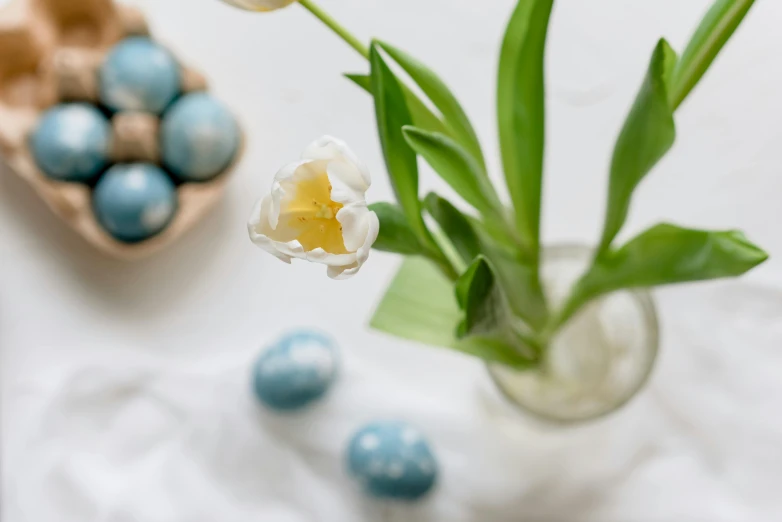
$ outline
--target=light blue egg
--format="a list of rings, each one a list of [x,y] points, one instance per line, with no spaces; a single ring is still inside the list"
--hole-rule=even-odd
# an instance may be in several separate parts
[[[404,500],[417,500],[429,492],[436,482],[437,474],[437,464],[429,444],[419,430],[406,423],[394,421],[378,421],[361,428],[352,438],[347,449],[348,470],[362,485],[368,494],[377,498]]]
[[[114,111],[134,110],[160,114],[174,99],[180,91],[180,67],[170,52],[146,37],[131,37],[120,42],[110,50],[99,72],[101,102]]]
[[[225,170],[234,158],[239,147],[240,135],[238,126],[233,116],[225,106],[207,93],[191,93],[179,99],[164,115],[161,128],[161,145],[163,162],[172,173],[184,181],[204,181],[212,178]]]
[[[160,232],[170,223],[177,209],[177,196],[175,186],[166,173],[155,165],[143,163],[121,164],[111,167],[99,180],[93,192],[93,208],[98,221],[113,237],[121,241],[130,243],[144,240]]]
[[[285,335],[260,355],[255,364],[253,371],[253,389],[257,398],[265,405],[275,410],[286,411],[298,410],[321,398],[329,389],[334,382],[338,369],[338,349],[331,339],[319,333],[305,330],[297,330]]]
[[[30,144],[33,156],[38,166],[48,177],[63,181],[87,182],[93,178],[107,165],[111,131],[110,125],[106,117],[94,107],[83,103],[58,105],[46,111],[39,121],[31,137]]]

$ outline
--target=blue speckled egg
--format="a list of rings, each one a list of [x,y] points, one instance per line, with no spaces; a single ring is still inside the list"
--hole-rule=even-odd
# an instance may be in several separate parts
[[[101,102],[114,111],[132,110],[150,112],[159,114],[173,101],[180,91],[180,67],[170,52],[146,37],[131,37],[120,42],[110,50],[99,72],[100,92]]]
[[[256,397],[265,405],[275,410],[288,411],[301,409],[320,398],[328,391],[335,379],[338,368],[338,351],[332,340],[324,335],[306,330],[297,330],[285,335],[260,355],[253,369],[253,387]]]
[[[207,93],[193,93],[182,97],[167,111],[163,119],[161,129],[161,145],[163,162],[169,170],[184,181],[204,181],[212,178],[226,169],[236,155],[240,141],[240,132],[234,117],[225,106]]]
[[[92,106],[80,103],[58,105],[46,111],[39,121],[31,137],[30,144],[33,156],[40,169],[49,177],[57,180],[86,182],[95,177],[107,164],[109,150],[111,130],[108,120],[102,113]]]
[[[170,223],[177,209],[177,196],[174,184],[163,170],[153,164],[138,163],[134,164],[119,164],[112,167],[100,178],[93,192],[93,208],[98,221],[113,237],[121,241],[130,243],[144,240],[160,232]]]
[[[365,426],[354,435],[347,448],[348,470],[362,485],[368,494],[378,498],[405,500],[415,500],[424,496],[434,486],[437,475],[437,465],[429,444],[417,429],[403,422],[391,421],[378,421]]]

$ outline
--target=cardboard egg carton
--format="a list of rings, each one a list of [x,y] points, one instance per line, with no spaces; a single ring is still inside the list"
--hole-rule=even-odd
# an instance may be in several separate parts
[[[45,176],[37,166],[28,147],[28,138],[43,112],[57,103],[68,101],[96,102],[98,97],[98,69],[107,51],[126,36],[150,34],[143,13],[137,9],[108,0],[14,0],[0,11],[0,154],[10,170],[26,180],[52,210],[93,246],[114,257],[129,259],[144,257],[171,243],[204,216],[222,194],[228,175],[241,155],[242,146],[230,166],[213,180],[200,183],[185,183],[178,186],[178,211],[169,226],[156,236],[139,243],[127,244],[114,239],[98,223],[92,210],[90,187],[77,183],[56,181]],[[158,132],[159,122],[156,115],[138,113],[117,113],[112,119],[111,162],[116,163],[140,161],[159,162]],[[198,72],[180,63],[183,92],[206,90],[206,79]]]

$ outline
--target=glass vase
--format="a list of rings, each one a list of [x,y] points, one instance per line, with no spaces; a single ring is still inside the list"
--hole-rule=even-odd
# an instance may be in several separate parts
[[[553,339],[539,367],[532,370],[517,371],[498,364],[488,364],[488,371],[494,383],[511,404],[528,414],[550,423],[567,424],[587,422],[607,415],[624,405],[638,393],[650,375],[658,352],[659,328],[655,306],[650,293],[644,290],[627,290],[609,294],[588,304]],[[572,245],[550,247],[543,252],[541,277],[549,305],[553,309],[562,304],[570,288],[587,267],[592,255],[591,248]]]

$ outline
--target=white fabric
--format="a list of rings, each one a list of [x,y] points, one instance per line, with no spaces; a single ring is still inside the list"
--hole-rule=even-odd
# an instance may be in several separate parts
[[[480,364],[467,357],[398,341],[365,328],[370,312],[399,260],[376,252],[353,280],[334,282],[324,277],[319,267],[285,265],[252,247],[243,223],[257,193],[268,186],[275,171],[315,137],[328,132],[346,139],[375,174],[370,201],[390,200],[369,100],[337,74],[344,70],[366,71],[366,64],[296,7],[268,15],[248,15],[211,0],[146,0],[142,4],[165,40],[209,73],[217,95],[231,104],[244,121],[251,145],[220,206],[180,242],[148,260],[131,263],[112,261],[93,251],[54,218],[22,182],[0,171],[0,348],[2,352],[2,521],[7,522],[393,521],[668,522],[774,522],[782,520],[782,378],[782,219],[778,116],[782,112],[779,20],[782,2],[758,2],[743,29],[677,116],[679,139],[674,150],[639,189],[624,237],[662,219],[692,226],[741,229],[770,252],[773,260],[742,280],[669,288],[656,293],[663,333],[661,356],[649,387],[625,409],[606,421],[576,429],[543,428],[515,415],[494,393]],[[594,242],[601,218],[609,150],[657,37],[664,33],[679,50],[708,1],[561,0],[556,3],[549,48],[549,125],[544,236],[551,242]],[[343,0],[323,3],[360,35],[378,34],[433,64],[464,101],[483,139],[492,170],[498,173],[491,101],[498,36],[514,1]],[[344,474],[341,451],[353,430],[380,416],[414,422],[431,440],[442,467],[440,486],[424,504],[410,508],[367,502]],[[332,395],[303,416],[276,416],[255,408],[248,391],[248,365],[261,345],[293,326],[312,326],[333,333],[343,350],[345,370]],[[448,193],[429,170],[422,169],[422,185]]]
[[[581,521],[773,521],[782,511],[776,487],[782,482],[782,454],[778,451],[782,420],[775,412],[780,390],[779,380],[782,292],[740,283],[718,290],[693,290],[663,302],[680,317],[667,315],[666,350],[651,387],[629,407],[611,419],[577,429],[566,430],[536,425],[509,408],[491,387],[480,367],[465,367],[460,380],[407,376],[401,366],[391,371],[354,349],[345,354],[346,364],[339,383],[327,399],[302,414],[274,414],[254,404],[249,387],[249,365],[255,351],[207,358],[186,368],[168,369],[122,360],[45,372],[5,390],[16,412],[5,439],[7,520],[183,521],[215,520],[366,521],[576,520]],[[344,472],[342,452],[353,430],[373,418],[401,418],[420,426],[430,439],[441,464],[441,485],[427,501],[414,507],[368,502]],[[713,302],[707,314],[692,311]]]

